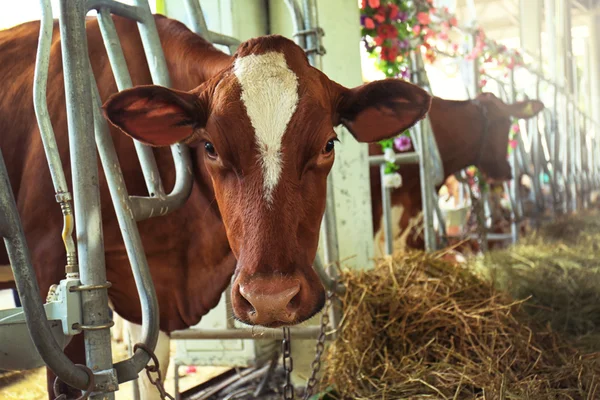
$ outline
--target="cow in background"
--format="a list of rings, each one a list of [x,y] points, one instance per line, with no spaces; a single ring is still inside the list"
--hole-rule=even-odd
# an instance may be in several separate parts
[[[530,100],[507,104],[491,93],[482,93],[473,100],[460,101],[446,100],[434,96],[429,114],[429,118],[443,164],[444,179],[457,172],[471,165],[476,165],[490,181],[504,181],[512,179],[511,168],[507,160],[511,118],[527,119],[534,117],[545,108],[543,103],[537,100]],[[423,237],[415,231],[405,232],[412,219],[416,218],[422,209],[422,204],[419,174],[419,165],[401,165],[399,172],[404,180],[402,186],[392,191],[394,238],[404,233],[407,248],[424,248]],[[381,183],[379,167],[372,167],[370,175],[371,179],[371,194],[374,232],[376,232],[376,247],[380,248],[382,234],[377,232],[381,230],[382,222]],[[370,155],[379,155],[383,153],[379,144],[369,144]]]

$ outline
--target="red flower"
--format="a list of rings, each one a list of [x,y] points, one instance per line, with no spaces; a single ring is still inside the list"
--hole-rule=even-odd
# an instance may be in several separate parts
[[[373,18],[379,23],[381,23],[385,22],[386,17],[385,16],[385,11],[383,7],[379,8],[376,14],[375,14]]]
[[[398,16],[399,12],[399,9],[397,5],[395,4],[389,4],[388,7],[388,11],[389,11],[388,15],[391,20],[395,20]]]
[[[381,52],[381,58],[384,60],[389,61],[393,61],[397,58],[398,54],[398,50],[397,47],[389,47],[383,46]]]
[[[369,29],[373,29],[375,28],[375,24],[373,20],[371,18],[367,17],[366,17],[364,21],[364,24],[365,28]]]
[[[424,25],[428,25],[430,22],[430,17],[429,13],[423,12],[419,12],[417,15],[417,19],[420,24]]]
[[[361,9],[365,9],[367,6],[367,0],[361,0]]]
[[[382,45],[384,41],[386,39],[379,36],[378,36],[374,38],[374,41],[377,46],[382,46]]]
[[[388,24],[383,24],[378,26],[377,30],[378,36],[379,36],[385,39],[389,38],[391,39],[397,37],[398,33],[397,29],[395,26]]]
[[[457,25],[457,21],[456,17],[453,17],[448,21],[451,26],[455,26]]]
[[[373,8],[377,8],[380,7],[380,0],[368,0],[369,7]]]

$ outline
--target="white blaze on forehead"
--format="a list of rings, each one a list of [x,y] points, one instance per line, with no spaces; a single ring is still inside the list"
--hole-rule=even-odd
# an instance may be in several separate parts
[[[281,150],[282,140],[288,124],[296,110],[299,98],[298,93],[298,77],[288,66],[282,53],[276,52],[271,52],[258,55],[250,55],[236,59],[234,66],[234,72],[241,86],[241,99],[244,104],[255,133],[264,180],[265,199],[270,203],[272,199],[272,194],[279,180],[283,166]]]

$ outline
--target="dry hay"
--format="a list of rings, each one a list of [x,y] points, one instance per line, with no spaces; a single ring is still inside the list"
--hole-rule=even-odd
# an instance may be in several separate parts
[[[587,212],[586,214],[562,218],[545,226],[531,237],[525,239],[519,244],[505,250],[493,251],[486,255],[484,259],[473,262],[474,266],[500,289],[509,292],[515,299],[529,299],[522,307],[540,324],[549,326],[554,330],[568,336],[570,341],[576,344],[582,349],[593,351],[600,351],[600,254],[597,243],[600,243],[600,215]]]
[[[596,355],[583,356],[553,333],[545,329],[534,330],[522,322],[525,314],[521,309],[522,303],[514,301],[465,269],[441,260],[442,253],[430,255],[419,252],[410,252],[380,261],[375,270],[346,272],[343,277],[348,289],[342,300],[345,312],[338,338],[329,350],[324,382],[336,386],[339,398],[348,399],[590,399],[600,397],[600,365]]]

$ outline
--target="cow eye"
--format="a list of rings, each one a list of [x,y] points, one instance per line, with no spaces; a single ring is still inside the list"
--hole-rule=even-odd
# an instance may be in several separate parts
[[[209,158],[214,159],[218,158],[217,157],[216,149],[212,143],[207,141],[204,146],[205,148],[205,150]]]
[[[329,140],[323,150],[323,154],[329,154],[334,150],[335,144],[335,139],[330,139],[332,140]]]

